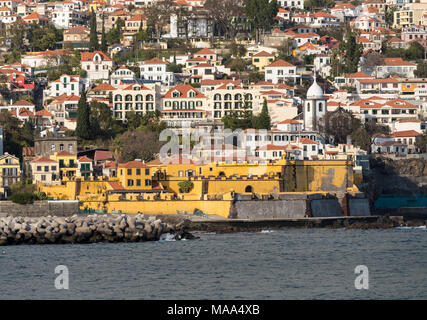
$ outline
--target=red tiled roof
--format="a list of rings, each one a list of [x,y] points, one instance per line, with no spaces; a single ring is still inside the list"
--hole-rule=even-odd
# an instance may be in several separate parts
[[[119,163],[118,166],[120,168],[146,168],[147,166],[146,164],[139,161],[130,161],[126,163]]]
[[[300,141],[302,144],[316,144],[318,143],[310,139],[306,138],[301,138]]]
[[[261,51],[252,56],[253,57],[269,57],[274,56],[274,55],[268,52],[264,51]]]
[[[144,61],[144,64],[170,64],[169,62],[165,60],[164,62],[163,60],[156,57],[154,58],[153,58],[149,60]]]
[[[105,61],[112,61],[112,59],[106,55],[106,54],[101,51],[96,51],[92,52],[82,52],[81,55],[81,61],[92,61],[94,56],[97,54],[99,54],[100,55],[102,60]]]
[[[116,90],[116,88],[111,85],[107,83],[103,83],[97,86],[93,89],[91,90],[94,91],[103,91]]]
[[[406,130],[404,131],[397,131],[392,133],[391,136],[394,137],[415,137],[421,134],[414,130]]]
[[[73,154],[65,150],[60,150],[62,151],[57,152],[57,156],[73,156],[76,154]]]
[[[206,98],[206,96],[204,95],[196,89],[191,86],[191,85],[184,84],[180,84],[171,89],[165,94],[164,98],[174,98],[172,95],[173,92],[176,91],[180,92],[180,98],[189,98],[188,94],[191,90],[195,92],[196,94],[197,95],[193,98]]]
[[[57,162],[49,158],[45,157],[42,157],[32,160],[32,162],[46,162],[55,163]]]
[[[113,189],[114,190],[122,190],[124,189],[122,185],[118,182],[110,182],[112,181],[108,182]]]
[[[276,61],[265,67],[295,67],[294,65],[284,60],[280,59]]]
[[[78,158],[78,161],[81,162],[92,162],[92,160],[85,156],[82,156]]]
[[[97,163],[97,161],[102,161],[110,159],[113,159],[113,155],[111,151],[97,150],[95,152],[94,159]]]

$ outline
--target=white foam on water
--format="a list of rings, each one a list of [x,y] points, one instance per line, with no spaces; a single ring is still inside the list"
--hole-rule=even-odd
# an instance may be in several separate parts
[[[160,237],[159,241],[177,241],[175,240],[175,236],[174,234],[166,233],[167,234],[162,234]]]
[[[401,227],[396,227],[396,229],[407,230],[427,230],[427,227],[425,226],[410,227],[408,226],[399,226]]]
[[[265,230],[261,230],[260,233],[272,233],[275,231],[271,230],[267,230],[269,229]]]

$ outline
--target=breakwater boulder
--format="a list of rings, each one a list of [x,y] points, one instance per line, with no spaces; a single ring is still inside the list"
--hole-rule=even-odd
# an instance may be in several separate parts
[[[76,215],[69,217],[64,217],[50,216],[33,218],[27,217],[19,217],[8,216],[0,219],[0,245],[25,244],[59,244],[82,243],[107,242],[129,242],[152,241],[159,240],[161,235],[165,233],[173,233],[175,230],[175,226],[163,222],[159,219],[153,217],[145,218],[143,215],[129,216],[123,214],[119,216],[105,215],[90,215],[86,216]]]

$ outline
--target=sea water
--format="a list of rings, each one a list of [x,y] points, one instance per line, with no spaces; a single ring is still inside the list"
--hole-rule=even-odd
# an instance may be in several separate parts
[[[318,229],[295,229],[265,230],[254,233],[235,233],[231,234],[199,233],[200,240],[176,241],[170,237],[164,237],[162,241],[138,243],[101,243],[82,245],[30,245],[0,247],[0,299],[427,299],[427,230],[423,228],[396,228],[373,230]],[[55,268],[59,265],[67,266],[69,289],[56,289],[55,284]],[[369,289],[357,289],[355,285],[357,274],[354,269],[359,265],[367,266]]]

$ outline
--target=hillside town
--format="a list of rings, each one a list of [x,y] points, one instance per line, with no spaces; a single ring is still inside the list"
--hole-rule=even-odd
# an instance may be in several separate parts
[[[352,190],[369,167],[369,157],[386,157],[394,159],[424,158],[427,151],[427,0],[354,0],[350,2],[327,0],[98,0],[33,1],[0,0],[0,198],[26,203],[34,199],[99,200],[96,209],[102,208],[99,203],[125,199],[136,192],[138,199],[173,199],[193,196],[198,199],[224,193],[267,193],[277,187],[278,191],[318,191],[322,188],[282,185],[283,170],[271,166],[289,161],[351,161],[353,170],[351,183],[347,183],[347,190]],[[226,187],[198,183],[199,176],[230,180]],[[270,184],[241,182],[253,175],[271,176]],[[177,143],[166,152],[167,161],[161,156],[166,144]],[[103,181],[102,184],[81,184],[82,181]],[[267,167],[260,173],[254,168],[263,164]]]

